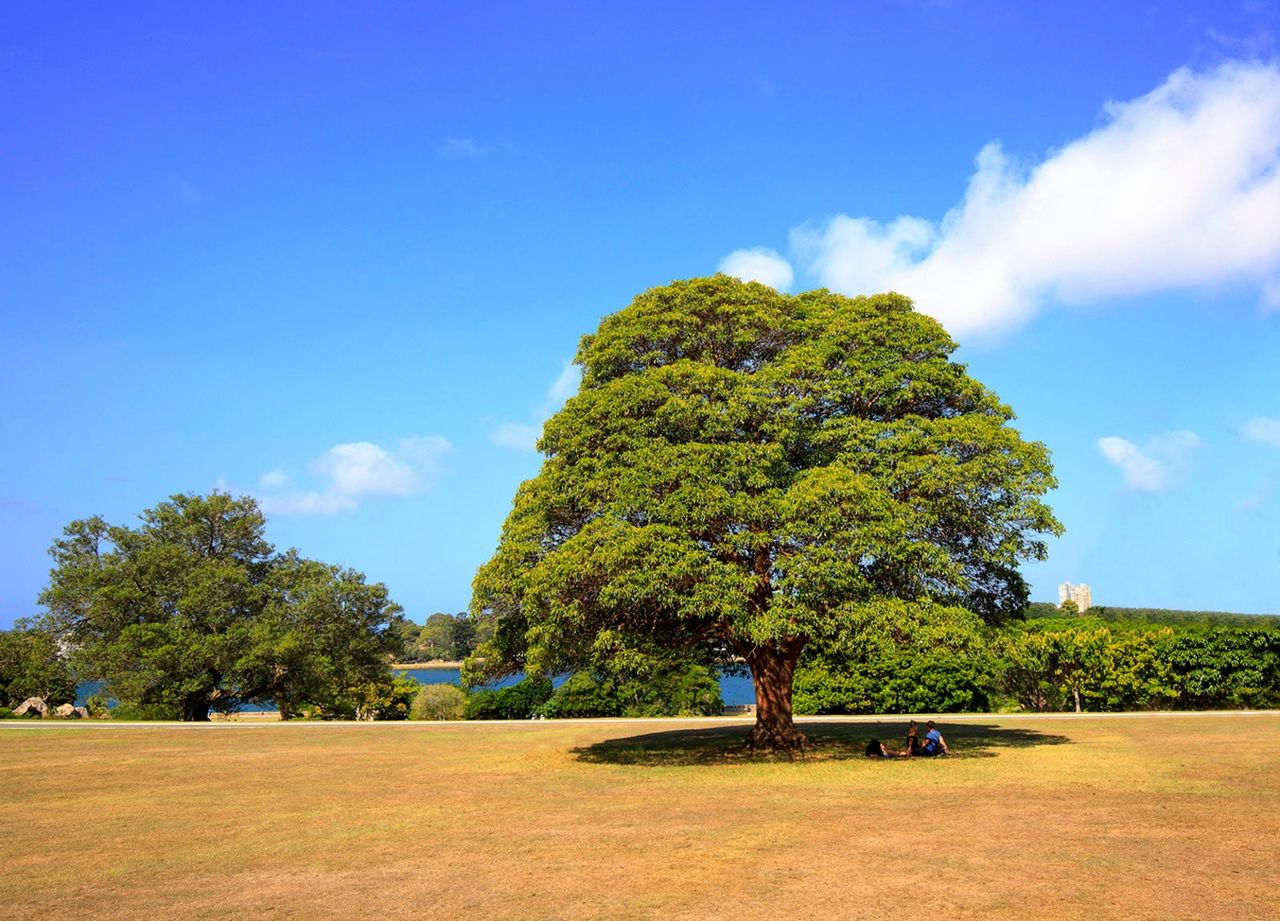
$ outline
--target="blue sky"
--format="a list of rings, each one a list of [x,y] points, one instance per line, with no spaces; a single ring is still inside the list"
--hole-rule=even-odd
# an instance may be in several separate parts
[[[1069,532],[1028,572],[1036,600],[1055,600],[1059,580],[1090,582],[1096,603],[1280,612],[1280,90],[1275,3],[1002,4],[957,2],[778,4],[364,4],[6,6],[0,18],[0,626],[35,611],[50,542],[68,521],[97,513],[121,524],[173,492],[231,488],[263,499],[272,541],[384,580],[412,617],[466,607],[473,570],[490,555],[516,486],[539,467],[527,441],[575,384],[566,367],[580,336],[647,287],[724,268],[800,291],[823,284],[852,293],[897,286],[951,328],[972,371],[1016,409],[1023,432],[1049,445],[1062,486],[1050,499]]]

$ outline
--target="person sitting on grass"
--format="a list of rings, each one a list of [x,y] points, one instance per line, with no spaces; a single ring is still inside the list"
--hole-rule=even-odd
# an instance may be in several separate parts
[[[942,735],[937,729],[934,721],[930,720],[927,723],[927,730],[925,739],[915,754],[926,757],[937,756],[949,754],[949,749]]]
[[[905,756],[915,755],[920,753],[920,744],[917,738],[917,723],[913,718],[909,724],[907,732],[905,748]]]
[[[889,752],[881,741],[877,739],[872,739],[866,746],[865,753],[868,758],[892,758],[897,756],[893,753]]]

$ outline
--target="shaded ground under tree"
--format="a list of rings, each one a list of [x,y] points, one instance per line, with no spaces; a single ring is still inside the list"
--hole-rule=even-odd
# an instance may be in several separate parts
[[[802,755],[760,753],[743,747],[741,726],[733,725],[654,732],[603,741],[573,750],[579,761],[591,763],[661,767],[698,765],[719,766],[798,758],[808,761],[830,761],[865,758],[865,746],[870,739],[880,739],[892,752],[903,747],[907,725],[905,718],[872,722],[804,722],[804,728],[809,744]],[[952,753],[941,760],[994,757],[1003,749],[1069,744],[1067,736],[1014,727],[965,722],[939,725]]]

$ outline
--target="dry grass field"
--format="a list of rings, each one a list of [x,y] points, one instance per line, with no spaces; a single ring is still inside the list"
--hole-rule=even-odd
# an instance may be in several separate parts
[[[806,722],[817,742],[813,756],[792,762],[746,759],[733,750],[747,725],[719,722],[159,726],[6,724],[0,731],[0,918],[163,920],[177,918],[787,919],[864,917],[1214,919],[1276,917],[1276,830],[1280,812],[1280,714],[946,719],[941,725],[957,756],[940,760],[872,761],[860,756],[868,737],[898,741],[903,722]]]

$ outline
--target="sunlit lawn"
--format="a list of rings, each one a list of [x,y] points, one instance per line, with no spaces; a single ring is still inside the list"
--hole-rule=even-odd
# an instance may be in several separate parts
[[[813,756],[796,762],[748,760],[733,751],[748,723],[596,723],[68,727],[0,729],[0,918],[686,918],[779,919],[859,917],[1224,919],[1274,917],[1280,789],[1280,714],[1238,716],[982,718],[941,723],[956,758],[881,762],[860,755],[872,735],[898,745],[903,722],[805,724],[817,743]]]

